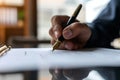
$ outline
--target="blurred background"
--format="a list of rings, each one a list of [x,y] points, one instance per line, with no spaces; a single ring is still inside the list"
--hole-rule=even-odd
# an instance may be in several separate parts
[[[26,47],[30,48],[51,47],[50,42],[50,37],[48,33],[49,30],[51,26],[50,20],[53,15],[72,15],[73,12],[79,3],[83,4],[83,7],[77,19],[81,21],[82,22],[91,22],[97,17],[107,4],[110,1],[108,0],[103,0],[105,1],[99,0],[0,0],[0,45],[6,44],[10,45],[14,48],[26,48]],[[0,80],[23,80],[23,74],[19,73],[20,74],[12,74],[0,75]],[[48,71],[49,70],[42,70],[39,72],[38,79],[41,80],[50,80],[51,76]]]

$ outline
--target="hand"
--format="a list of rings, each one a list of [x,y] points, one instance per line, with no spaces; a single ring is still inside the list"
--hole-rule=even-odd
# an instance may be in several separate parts
[[[54,16],[51,20],[52,26],[49,31],[49,33],[51,36],[52,37],[51,44],[54,44],[57,39],[58,39],[62,34],[65,39],[65,41],[60,45],[59,49],[66,49],[70,50],[79,49],[83,48],[90,37],[91,35],[91,31],[88,26],[77,21],[66,27],[65,26],[65,25],[67,22],[69,18],[68,16]],[[87,76],[90,70],[91,69],[69,69],[63,70],[55,69],[50,71],[52,75],[53,79],[52,77],[52,80],[67,80],[67,78],[70,78],[72,80],[81,80]]]
[[[50,72],[52,75],[52,80],[81,80],[88,76],[88,75],[91,70],[90,68],[82,68],[78,69],[65,69],[67,70],[63,69],[65,70],[58,69],[54,69],[50,70]]]
[[[91,35],[91,31],[89,27],[85,24],[83,24],[79,22],[76,20],[77,21],[73,23],[66,27],[65,26],[65,25],[67,22],[69,18],[68,16],[56,16],[52,17],[51,21],[52,25],[51,30],[50,28],[49,33],[51,36],[52,37],[51,44],[54,44],[57,39],[58,39],[62,34],[65,39],[61,45],[60,45],[59,49],[63,49],[74,50],[83,48],[87,42]]]

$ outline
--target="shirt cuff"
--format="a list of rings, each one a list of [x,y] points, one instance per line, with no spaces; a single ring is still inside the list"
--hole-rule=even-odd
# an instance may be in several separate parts
[[[91,29],[91,33],[92,33],[89,40],[87,42],[85,46],[86,47],[97,47],[97,42],[98,36],[96,30],[94,29],[92,24],[88,23],[86,25]]]

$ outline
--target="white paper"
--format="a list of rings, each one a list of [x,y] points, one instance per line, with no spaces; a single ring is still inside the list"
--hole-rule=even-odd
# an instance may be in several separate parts
[[[73,68],[90,67],[119,67],[120,65],[120,50],[110,49],[101,48],[87,49],[77,51],[59,50],[55,50],[53,53],[51,48],[14,48],[1,57],[0,58],[0,73],[3,72],[10,72],[19,71],[32,70],[36,70],[50,68]]]

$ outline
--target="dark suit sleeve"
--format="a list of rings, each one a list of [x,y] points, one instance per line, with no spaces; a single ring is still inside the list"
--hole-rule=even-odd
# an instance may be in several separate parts
[[[97,18],[97,19],[92,22],[93,23],[87,24],[90,28],[92,32],[91,38],[89,39],[87,45],[85,46],[90,47],[111,47],[110,44],[111,41],[116,38],[119,37],[120,23],[120,0],[111,0],[107,6],[100,14]]]

